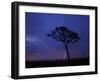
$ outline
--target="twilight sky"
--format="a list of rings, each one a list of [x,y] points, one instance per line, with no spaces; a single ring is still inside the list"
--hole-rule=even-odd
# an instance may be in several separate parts
[[[30,61],[39,60],[52,60],[61,59],[65,59],[66,50],[65,49],[63,45],[64,44],[60,42],[47,36],[47,32],[48,33],[55,29],[56,27],[61,26],[65,26],[71,30],[75,31],[75,32],[79,33],[80,39],[79,41],[73,44],[69,44],[69,52],[71,59],[86,58],[89,56],[89,16],[87,15],[82,15],[62,14],[58,14],[42,13],[36,13],[26,12],[25,17],[25,21],[26,25],[25,23],[26,28],[25,35],[26,36],[25,41],[26,47],[25,45],[26,53],[26,60]]]

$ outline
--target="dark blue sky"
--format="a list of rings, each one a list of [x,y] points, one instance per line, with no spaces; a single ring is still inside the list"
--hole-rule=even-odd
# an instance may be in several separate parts
[[[64,48],[63,44],[60,42],[56,41],[56,40],[51,38],[47,36],[47,32],[48,33],[55,29],[56,27],[61,26],[65,26],[71,30],[75,31],[75,32],[79,33],[80,39],[77,43],[71,44],[69,45],[69,49],[70,57],[73,59],[81,58],[85,58],[89,56],[89,16],[87,15],[80,15],[64,14],[57,14],[41,13],[34,13],[26,12],[25,19],[26,17],[25,21],[26,31],[25,33],[26,37],[25,41],[26,39],[25,45],[26,43],[26,60],[50,60],[63,59],[65,58],[66,50]]]

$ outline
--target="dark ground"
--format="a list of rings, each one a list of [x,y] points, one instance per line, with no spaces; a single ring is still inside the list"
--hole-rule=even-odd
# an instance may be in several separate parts
[[[89,58],[86,58],[82,59],[71,59],[69,63],[67,60],[60,60],[46,61],[26,61],[26,65],[25,66],[26,68],[30,68],[43,67],[51,67],[64,66],[76,66],[85,65],[89,65]]]

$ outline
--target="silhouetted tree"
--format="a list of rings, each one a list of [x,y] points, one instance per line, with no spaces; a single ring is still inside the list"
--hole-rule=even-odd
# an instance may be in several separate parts
[[[70,30],[66,27],[64,26],[59,26],[61,27],[56,27],[56,29],[47,34],[50,38],[51,36],[52,38],[57,40],[58,41],[62,42],[63,43],[67,53],[68,59],[68,63],[70,61],[70,57],[68,49],[68,45],[69,43],[73,43],[77,42],[80,38],[78,34],[79,33],[74,32]]]

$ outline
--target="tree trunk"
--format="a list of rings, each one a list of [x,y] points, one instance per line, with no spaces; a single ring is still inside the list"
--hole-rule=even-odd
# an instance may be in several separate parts
[[[70,57],[68,49],[68,45],[69,44],[65,45],[65,47],[67,54],[68,62],[70,62]]]

